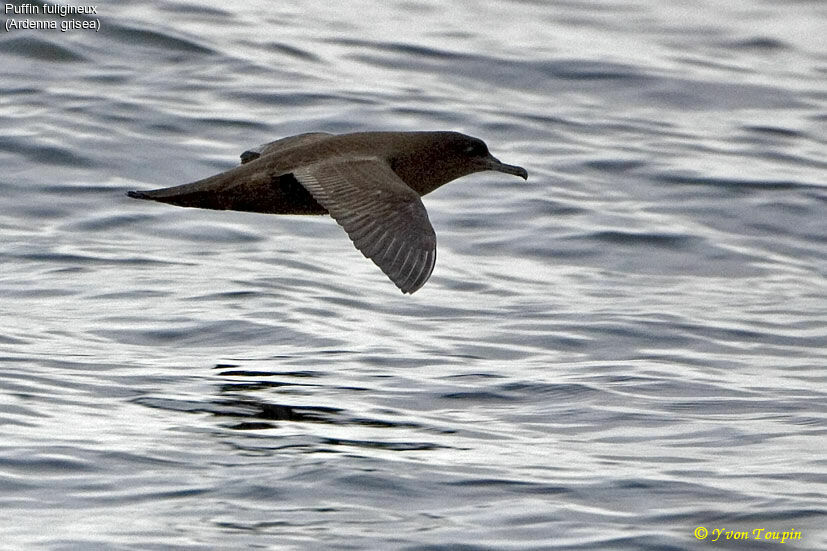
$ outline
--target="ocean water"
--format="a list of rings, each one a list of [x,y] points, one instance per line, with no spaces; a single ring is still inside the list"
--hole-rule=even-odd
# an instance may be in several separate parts
[[[97,14],[61,17],[23,13],[36,3],[4,3],[0,48],[0,548],[47,550],[379,549],[412,551],[566,550],[826,549],[827,497],[827,9],[822,1],[544,1],[232,2],[130,0],[97,4]],[[230,168],[247,147],[304,131],[455,129],[485,139],[495,157],[527,168],[529,181],[489,172],[455,181],[423,198],[440,243],[432,280],[413,296],[402,295],[328,217],[291,217],[186,209],[128,199],[125,191],[183,184]],[[100,30],[8,28],[7,21],[94,22]]]

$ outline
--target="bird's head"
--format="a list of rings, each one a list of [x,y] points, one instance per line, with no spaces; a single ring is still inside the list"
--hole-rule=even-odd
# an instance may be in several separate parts
[[[482,140],[457,132],[420,132],[414,146],[409,142],[400,157],[391,165],[401,178],[421,195],[428,193],[450,181],[473,173],[490,170],[518,176],[527,179],[527,171],[521,167],[503,163],[491,155],[486,144]],[[410,162],[412,157],[416,157],[416,162]]]

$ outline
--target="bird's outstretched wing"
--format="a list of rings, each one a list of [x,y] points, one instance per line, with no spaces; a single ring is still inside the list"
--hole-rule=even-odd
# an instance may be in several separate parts
[[[387,162],[377,157],[348,157],[333,157],[294,169],[293,175],[345,230],[358,250],[373,261],[394,283],[404,293],[413,293],[428,280],[434,268],[436,257],[436,236],[420,196],[396,175]]]
[[[283,153],[284,151],[318,141],[327,137],[332,136],[332,134],[323,132],[312,132],[284,138],[267,143],[245,151],[240,156],[242,165],[263,156],[279,153]]]

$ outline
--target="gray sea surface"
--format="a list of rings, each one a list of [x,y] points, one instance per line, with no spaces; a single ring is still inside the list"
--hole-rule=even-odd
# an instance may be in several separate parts
[[[128,0],[97,3],[97,14],[58,16],[21,13],[38,2],[5,2],[0,43],[0,546],[1,550],[566,550],[827,549],[827,4],[821,1],[443,1],[434,0],[229,2]],[[485,140],[495,157],[527,168],[529,181],[497,173],[473,174],[423,198],[440,243],[432,279],[413,296],[402,295],[330,219],[187,209],[127,198],[124,192],[184,184],[234,167],[245,148],[299,132],[428,129],[461,131]],[[23,21],[99,23],[99,31],[19,28]]]

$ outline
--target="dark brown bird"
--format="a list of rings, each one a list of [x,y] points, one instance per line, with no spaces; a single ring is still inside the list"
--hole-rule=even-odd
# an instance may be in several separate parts
[[[430,278],[436,259],[436,237],[420,197],[457,178],[480,171],[492,170],[527,178],[525,168],[502,163],[490,154],[484,141],[456,132],[430,132],[369,132],[335,135],[324,133],[307,133],[274,141],[242,153],[240,166],[208,178],[184,185],[144,192],[130,191],[127,196],[189,207],[281,214],[330,214],[346,231],[356,247],[385,273],[403,293],[414,293]]]

